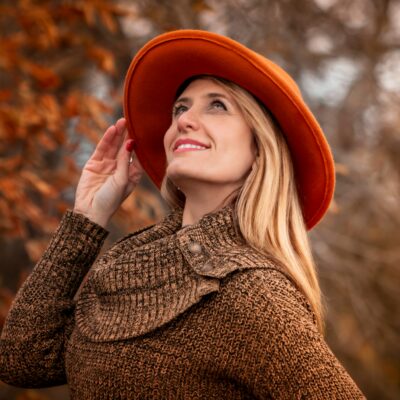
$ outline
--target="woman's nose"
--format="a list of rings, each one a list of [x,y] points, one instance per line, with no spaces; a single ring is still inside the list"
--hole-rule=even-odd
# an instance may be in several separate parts
[[[193,130],[197,130],[199,126],[199,122],[198,117],[195,111],[191,109],[189,109],[178,116],[177,124],[178,126],[178,130],[181,131]]]

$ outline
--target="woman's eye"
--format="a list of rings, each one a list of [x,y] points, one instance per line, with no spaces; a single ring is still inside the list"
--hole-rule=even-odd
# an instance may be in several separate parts
[[[183,112],[187,110],[187,107],[181,104],[180,104],[173,106],[173,116],[175,117]]]
[[[212,100],[211,106],[214,108],[225,110],[227,110],[226,106],[225,105],[222,101],[218,100],[214,100],[213,102]]]

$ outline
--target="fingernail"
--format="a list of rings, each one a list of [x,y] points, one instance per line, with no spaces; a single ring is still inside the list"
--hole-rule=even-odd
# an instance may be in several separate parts
[[[126,149],[129,153],[130,152],[133,150],[134,146],[134,140],[133,139],[129,140],[126,144]]]

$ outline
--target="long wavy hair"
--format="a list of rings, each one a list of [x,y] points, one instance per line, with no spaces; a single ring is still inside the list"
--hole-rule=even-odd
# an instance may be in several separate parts
[[[280,128],[264,105],[248,92],[232,82],[216,77],[205,75],[193,77],[183,83],[177,93],[177,98],[191,82],[197,79],[209,79],[224,88],[236,101],[252,131],[256,142],[258,153],[253,163],[252,168],[241,188],[234,194],[235,209],[240,230],[248,245],[280,262],[309,302],[315,317],[320,332],[324,332],[324,322],[320,288],[298,195],[290,152]],[[161,195],[170,207],[184,208],[185,196],[165,174],[161,187]]]

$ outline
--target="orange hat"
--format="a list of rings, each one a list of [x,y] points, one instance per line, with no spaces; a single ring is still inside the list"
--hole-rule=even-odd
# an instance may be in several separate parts
[[[128,70],[125,81],[124,110],[130,136],[135,139],[135,151],[142,166],[154,183],[159,189],[165,173],[166,160],[163,144],[163,137],[171,123],[172,108],[178,87],[189,77],[202,74],[212,75],[232,81],[256,96],[276,118],[287,140],[293,161],[299,195],[307,228],[311,229],[324,215],[332,198],[335,184],[334,163],[329,146],[317,121],[303,100],[299,88],[289,75],[277,65],[262,56],[233,40],[211,32],[196,30],[179,30],[162,34],[149,41],[135,56]]]

